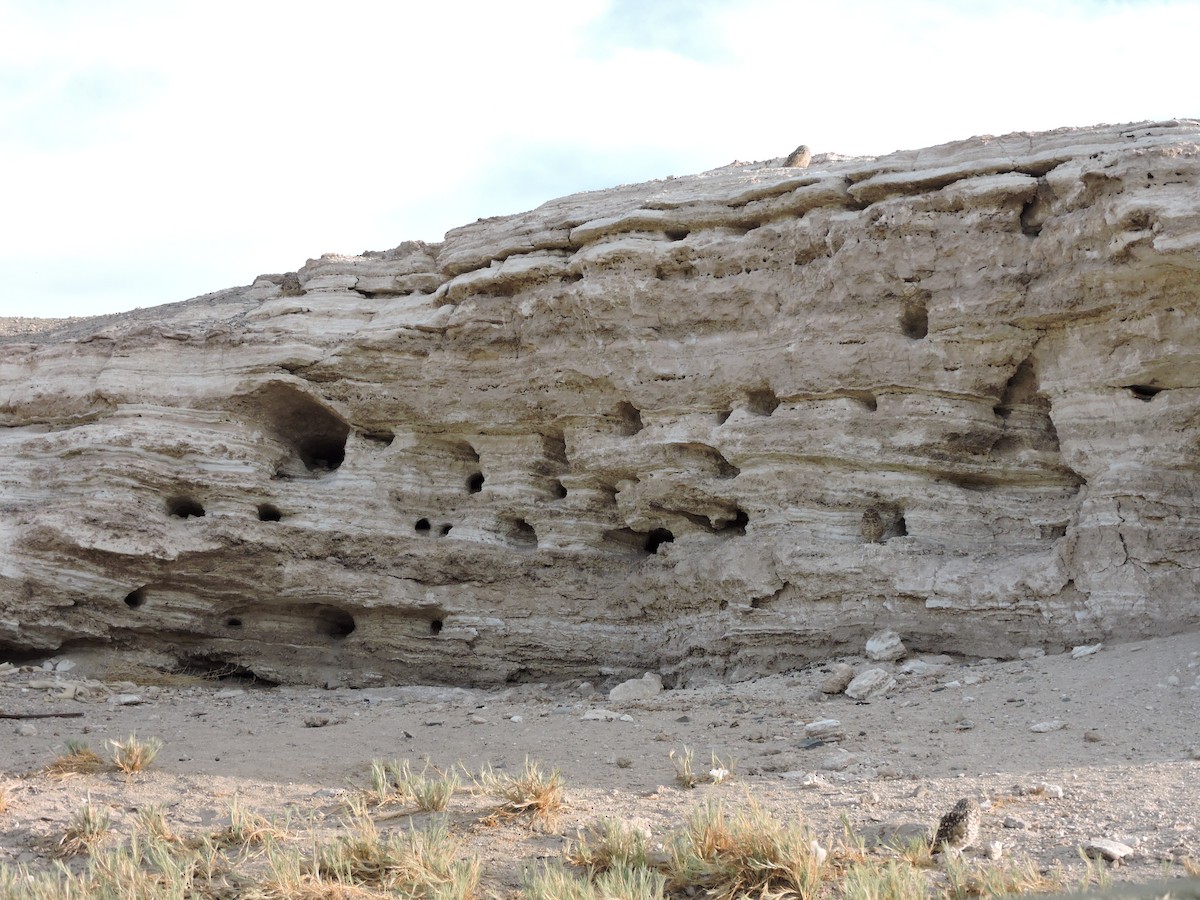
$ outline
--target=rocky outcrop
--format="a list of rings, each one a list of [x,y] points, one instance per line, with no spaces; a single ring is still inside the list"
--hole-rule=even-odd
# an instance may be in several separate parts
[[[815,156],[806,170],[764,162],[564,198],[525,213],[452,230],[441,245],[406,243],[391,251],[314,259],[297,272],[179,304],[8,336],[0,363],[0,653],[33,655],[86,645],[138,650],[162,662],[246,670],[276,680],[497,682],[664,673],[668,682],[778,670],[854,648],[880,628],[898,632],[910,650],[999,655],[1194,628],[1200,621],[1197,487],[1200,389],[1200,122],[1182,121],[982,138],[870,160]]]

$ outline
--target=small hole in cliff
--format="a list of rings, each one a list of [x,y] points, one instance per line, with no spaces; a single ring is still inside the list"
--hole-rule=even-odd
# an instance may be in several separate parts
[[[875,394],[868,392],[850,392],[847,396],[859,403],[866,411],[873,412],[877,411],[878,407],[878,401]]]
[[[257,509],[258,520],[265,522],[277,522],[282,520],[282,513],[278,508],[271,504],[260,504]]]
[[[731,410],[722,410],[716,413],[716,421],[717,425],[722,425],[726,423],[733,412]]]
[[[124,599],[125,606],[135,610],[145,604],[146,598],[145,588],[139,588],[129,593]]]
[[[906,522],[902,513],[897,507],[891,506],[871,507],[863,513],[860,525],[861,534],[864,540],[871,543],[883,543],[894,537],[906,536],[908,534]]]
[[[326,636],[337,639],[343,639],[355,631],[356,625],[354,618],[346,611],[331,607],[319,609],[317,616],[317,624],[319,632]]]
[[[624,401],[616,406],[615,414],[620,423],[620,432],[626,436],[631,436],[636,434],[644,428],[640,410],[631,403]]]
[[[745,511],[738,509],[734,518],[722,525],[717,529],[720,533],[728,535],[745,535],[749,519]]]
[[[307,469],[316,472],[337,470],[344,461],[345,453],[345,436],[339,437],[310,437],[299,442],[297,449],[301,459]]]
[[[444,524],[440,529],[440,535],[444,537],[450,534],[453,527],[451,524]]]
[[[1134,398],[1144,402],[1149,402],[1156,396],[1161,393],[1163,389],[1147,385],[1129,385],[1126,388]]]
[[[511,543],[521,547],[537,547],[537,536],[533,527],[525,519],[518,519],[511,522],[508,531],[508,538]]]
[[[205,510],[200,503],[189,497],[176,496],[168,499],[166,503],[168,513],[172,516],[181,518],[198,517],[205,517]]]
[[[665,231],[665,234],[668,239],[672,241],[681,241],[688,237],[690,231],[685,228],[681,228],[677,229],[669,229]]]
[[[928,311],[925,303],[910,303],[905,306],[900,318],[900,325],[902,333],[907,337],[913,340],[920,340],[925,338],[929,330]]]
[[[225,626],[234,629],[239,629],[243,627],[243,624],[241,619],[232,616],[225,621]]]
[[[469,493],[475,494],[481,492],[486,479],[482,473],[476,472],[468,477],[466,484]]]
[[[552,485],[552,494],[555,499],[562,499],[566,498],[568,494],[568,490],[564,484],[559,480],[555,480]]]
[[[1039,526],[1040,536],[1042,540],[1056,540],[1065,537],[1067,529],[1067,523],[1057,523],[1055,524],[1044,524]]]
[[[771,416],[781,403],[778,396],[769,388],[749,392],[747,396],[747,410],[755,415],[767,417]]]
[[[363,436],[367,441],[384,446],[390,446],[394,441],[395,436],[393,432],[384,430],[382,431],[365,432]]]
[[[425,518],[421,518],[415,523],[414,527],[415,531],[425,533],[430,532],[431,526],[429,520]]]
[[[725,611],[728,607],[728,601],[723,599],[719,603],[718,607],[719,611]]]
[[[442,619],[432,619],[429,624],[430,633],[433,635],[437,635],[442,631],[444,623]]]
[[[649,554],[656,554],[659,548],[662,544],[674,542],[674,536],[672,532],[664,528],[657,528],[652,530],[647,534],[644,546],[645,551]]]

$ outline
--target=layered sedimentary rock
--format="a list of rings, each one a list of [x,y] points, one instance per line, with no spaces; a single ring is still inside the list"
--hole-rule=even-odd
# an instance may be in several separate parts
[[[504,682],[662,672],[670,682],[778,670],[861,645],[875,630],[894,629],[911,649],[993,655],[1198,627],[1200,377],[1200,122],[1183,121],[981,138],[871,160],[816,156],[807,170],[762,162],[576,196],[451,231],[440,245],[411,242],[385,252],[317,258],[297,272],[170,306],[9,336],[0,348],[0,653],[33,655],[81,646],[142,651],[163,662],[239,669],[277,680]]]

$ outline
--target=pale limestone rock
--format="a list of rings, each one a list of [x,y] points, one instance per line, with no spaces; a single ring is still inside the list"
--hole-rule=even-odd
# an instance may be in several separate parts
[[[0,656],[107,648],[198,668],[315,684],[515,683],[660,673],[678,682],[794,670],[799,663],[856,652],[883,621],[921,650],[1009,658],[1025,646],[1079,646],[1190,629],[1200,616],[1200,535],[1193,497],[1200,426],[1200,122],[1177,121],[978,138],[871,159],[816,156],[805,170],[758,163],[557,199],[532,211],[454,228],[440,245],[409,241],[390,251],[313,259],[299,269],[177,304],[85,320],[0,323]]]
[[[613,687],[609,692],[609,701],[613,703],[623,703],[643,701],[652,699],[663,692],[663,683],[661,677],[656,673],[647,673],[640,678],[628,680]]]
[[[830,694],[842,693],[853,679],[854,675],[853,667],[845,663],[838,662],[832,664],[830,673],[821,684],[820,689],[823,693]]]
[[[845,691],[846,695],[856,700],[865,700],[884,695],[895,688],[897,683],[894,677],[886,670],[879,668],[871,668],[860,673],[850,682]]]
[[[903,657],[907,651],[900,637],[894,630],[882,630],[873,634],[866,642],[865,651],[868,658],[874,661],[894,661]]]

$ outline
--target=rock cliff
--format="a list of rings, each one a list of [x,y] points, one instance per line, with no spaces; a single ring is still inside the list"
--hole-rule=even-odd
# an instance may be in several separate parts
[[[668,683],[780,670],[853,648],[881,627],[898,631],[909,648],[1003,657],[1020,649],[1186,631],[1200,625],[1200,121],[1179,121],[980,138],[868,160],[816,155],[805,170],[769,161],[558,199],[533,211],[456,228],[438,245],[409,241],[393,250],[310,260],[302,269],[176,305],[10,333],[0,346],[0,656],[108,646],[183,665],[234,669],[281,681],[490,683],[663,672]]]

